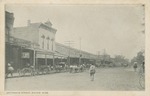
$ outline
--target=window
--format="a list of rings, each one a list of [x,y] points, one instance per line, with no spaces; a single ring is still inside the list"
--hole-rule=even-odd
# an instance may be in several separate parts
[[[53,52],[53,48],[54,38],[51,39],[52,43],[52,50]]]
[[[43,39],[42,43],[42,47],[44,50],[44,42],[45,36],[43,35],[40,37]]]
[[[50,38],[49,37],[45,38],[47,39],[47,48],[49,51],[49,42]]]

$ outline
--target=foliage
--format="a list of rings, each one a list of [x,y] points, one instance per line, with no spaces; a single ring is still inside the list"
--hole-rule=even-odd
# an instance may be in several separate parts
[[[144,51],[140,51],[136,54],[138,55],[136,56],[131,60],[131,64],[133,64],[135,62],[139,63],[137,64],[142,64],[145,58],[144,55]]]
[[[121,66],[128,65],[129,62],[130,61],[123,56],[121,55],[117,55],[115,56],[113,61],[114,61],[115,66]]]

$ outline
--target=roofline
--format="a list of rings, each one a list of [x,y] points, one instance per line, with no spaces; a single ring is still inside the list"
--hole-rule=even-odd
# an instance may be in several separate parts
[[[57,30],[56,29],[46,25],[47,24],[41,23],[39,27],[42,25],[43,25],[52,30],[53,33],[56,33]],[[51,32],[51,31],[50,30],[50,32]]]
[[[71,49],[75,50],[81,52],[79,51],[84,52],[91,55],[97,56],[98,55],[94,54],[81,50],[74,48],[70,47],[70,50]],[[65,47],[69,48],[68,46],[65,45],[57,42],[55,42],[55,43],[64,47]]]
[[[39,24],[38,29],[40,26],[44,26],[50,29],[51,30],[53,31],[49,31],[55,33],[55,35],[57,30],[54,28],[50,27],[43,23],[40,22],[38,23],[35,24],[38,24]],[[34,24],[36,23],[34,23],[31,23],[31,25],[27,26],[21,26],[15,27],[12,29],[23,28],[27,28],[31,26],[32,28],[32,25],[32,24],[35,25]]]

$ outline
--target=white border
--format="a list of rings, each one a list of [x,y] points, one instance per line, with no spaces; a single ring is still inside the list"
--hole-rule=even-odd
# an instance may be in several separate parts
[[[149,75],[150,67],[150,57],[149,59],[150,53],[150,49],[149,45],[150,45],[149,39],[150,35],[150,0],[100,0],[102,1],[98,0],[61,0],[0,0],[0,62],[0,96],[5,96],[5,95],[9,96],[13,95],[14,96],[27,96],[25,95],[32,96],[37,96],[35,95],[43,96],[47,95],[47,96],[51,95],[52,96],[89,96],[149,96],[150,94],[150,73]],[[146,87],[145,91],[49,91],[48,94],[13,94],[8,94],[7,91],[4,91],[4,70],[4,60],[5,62],[4,54],[5,50],[4,45],[4,34],[5,36],[4,31],[5,33],[4,28],[5,23],[4,20],[4,8],[5,4],[9,4],[7,3],[14,4],[30,4],[28,3],[35,4],[72,4],[144,4],[145,6],[145,34],[146,40],[145,38],[146,44],[145,52],[146,59],[145,57],[146,63]],[[33,91],[29,92],[31,93]],[[40,92],[42,92],[41,90]]]

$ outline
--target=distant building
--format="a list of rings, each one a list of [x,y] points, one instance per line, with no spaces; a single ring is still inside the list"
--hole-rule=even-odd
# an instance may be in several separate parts
[[[97,55],[97,60],[96,61],[98,66],[107,66],[112,63],[113,63],[111,56],[109,54],[103,53],[105,54]]]
[[[56,57],[58,53],[58,57],[64,57],[68,59],[67,57],[70,57],[70,63],[73,64],[79,64],[79,57],[80,59],[81,57],[81,62],[80,63],[83,64],[84,63],[85,64],[89,63],[93,63],[93,60],[97,60],[96,59],[97,56],[93,54],[87,52],[77,49],[67,46],[64,45],[56,42]]]

